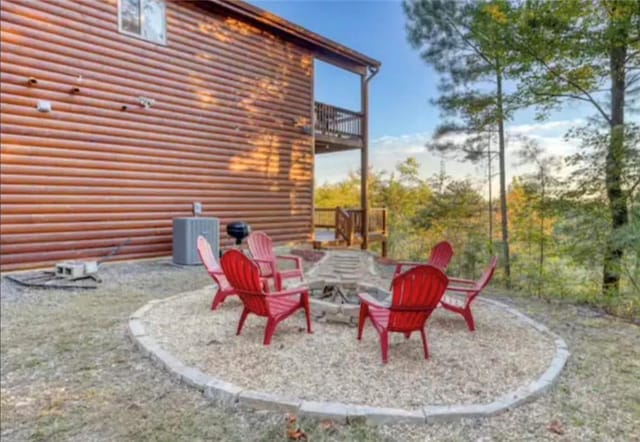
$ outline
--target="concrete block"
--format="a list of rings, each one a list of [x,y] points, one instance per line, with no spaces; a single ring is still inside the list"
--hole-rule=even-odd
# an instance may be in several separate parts
[[[238,399],[238,404],[244,406],[256,409],[268,410],[286,413],[292,413],[297,414],[302,402],[301,400],[288,398],[273,394],[247,390],[239,392]]]
[[[192,387],[196,388],[200,391],[204,391],[207,385],[214,380],[212,377],[206,374],[197,368],[193,367],[181,366],[179,370],[178,374],[181,380]]]
[[[143,336],[147,335],[144,325],[140,319],[130,319],[128,324],[129,332],[131,336]]]
[[[302,417],[307,417],[315,419],[330,419],[338,423],[344,424],[347,423],[347,405],[341,403],[329,402],[303,401],[299,410],[299,415]]]
[[[227,382],[219,380],[212,380],[206,386],[204,392],[205,397],[220,406],[227,407],[233,406],[237,403],[239,395],[242,390],[242,388]]]
[[[367,424],[374,425],[403,424],[425,424],[425,415],[423,409],[414,410],[410,410],[391,408],[364,406],[356,406],[354,411],[350,409],[348,418],[350,423],[352,422],[352,415],[359,419],[362,416]]]
[[[463,418],[482,418],[490,415],[485,405],[479,404],[464,404],[462,405],[451,405],[429,406],[425,406],[423,409],[427,423],[442,421],[454,421]]]

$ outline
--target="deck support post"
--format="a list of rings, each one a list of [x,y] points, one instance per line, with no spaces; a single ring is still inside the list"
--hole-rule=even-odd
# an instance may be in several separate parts
[[[368,188],[367,184],[368,180],[368,80],[366,74],[361,76],[361,93],[362,133],[361,164],[361,200],[360,204],[362,212],[361,229],[361,249],[366,250],[368,246]]]
[[[369,123],[368,86],[369,82],[378,72],[378,68],[369,67],[368,73],[361,75],[361,102],[362,124],[362,138],[361,161],[361,202],[362,216],[361,227],[362,243],[361,248],[365,251],[368,247],[369,216],[368,195],[368,163]]]

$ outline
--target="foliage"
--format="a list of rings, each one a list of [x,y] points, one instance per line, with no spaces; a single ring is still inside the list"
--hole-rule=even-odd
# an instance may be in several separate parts
[[[604,295],[618,295],[625,248],[617,239],[629,223],[628,193],[624,190],[625,168],[635,160],[630,134],[633,130],[626,118],[634,112],[640,92],[640,2],[624,0],[568,0],[557,2],[542,0],[526,0],[515,8],[506,43],[517,56],[515,60],[518,74],[516,78],[522,92],[521,98],[523,105],[536,105],[540,118],[570,101],[576,101],[589,106],[596,112],[596,118],[591,121],[582,137],[592,152],[580,157],[589,166],[591,181],[581,180],[585,193],[590,192],[595,183],[601,183],[605,189],[610,212],[610,231],[603,258],[603,272],[602,291]],[[600,125],[606,126],[606,134],[598,130]],[[604,146],[604,155],[599,154],[600,146]]]
[[[443,0],[404,0],[403,7],[408,20],[407,29],[409,42],[419,51],[423,60],[441,74],[439,87],[441,94],[435,102],[448,120],[436,131],[437,136],[456,131],[465,131],[474,135],[488,128],[494,128],[497,123],[507,118],[514,109],[515,102],[506,94],[502,95],[503,105],[499,106],[496,88],[496,74],[511,64],[509,51],[502,43],[508,30],[505,19],[510,7],[507,1],[459,1],[455,2]],[[434,148],[445,149],[447,144],[436,144]]]
[[[490,161],[493,154],[489,147],[492,134],[497,132],[500,184],[500,207],[504,273],[508,285],[510,276],[510,263],[505,159],[506,153],[505,124],[517,108],[522,105],[517,88],[511,94],[505,91],[504,83],[517,67],[517,53],[511,50],[508,33],[512,31],[512,4],[506,0],[456,1],[432,0],[404,0],[403,5],[408,22],[407,26],[409,42],[420,51],[422,58],[440,74],[440,95],[435,102],[441,110],[445,120],[436,129],[433,142],[427,144],[428,149],[445,154],[453,152],[467,160],[478,161],[487,155]]]
[[[358,207],[360,204],[360,178],[351,172],[347,180],[341,181],[337,183],[326,183],[320,186],[315,189],[315,205],[318,207],[328,208],[343,207]]]
[[[568,100],[576,100],[593,106],[603,121],[611,122],[610,96],[605,93],[610,92],[611,80],[616,74],[616,65],[611,63],[612,51],[624,48],[627,54],[622,61],[627,75],[625,88],[629,96],[625,104],[631,111],[640,81],[640,6],[637,1],[617,0],[604,0],[595,2],[590,0],[568,0],[553,2],[542,0],[527,0],[517,9],[507,44],[519,54],[519,67],[517,79],[522,87],[523,95],[527,105],[536,105],[542,119],[552,110],[558,109]]]
[[[530,161],[542,165],[535,173],[515,178],[508,189],[509,216],[512,221],[513,289],[519,292],[545,298],[555,297],[588,303],[628,317],[640,315],[640,301],[637,296],[640,277],[640,248],[636,247],[640,238],[640,198],[631,199],[631,222],[619,238],[631,252],[625,256],[620,296],[614,299],[599,296],[605,245],[609,239],[609,216],[604,195],[588,198],[572,195],[562,191],[567,185],[555,178],[554,159],[537,152],[534,144],[529,144],[529,151],[522,154]],[[390,257],[397,259],[424,260],[436,242],[446,239],[453,244],[455,252],[448,274],[477,279],[492,255],[492,239],[488,233],[488,203],[468,180],[457,180],[443,174],[426,179],[419,178],[417,160],[410,158],[390,172],[383,171],[371,172],[370,195],[372,205],[389,207]],[[349,195],[359,195],[359,174],[352,173],[341,183],[323,185],[318,188],[316,206],[323,207],[320,199],[347,206]],[[497,274],[493,285],[503,284],[504,280]],[[544,245],[543,266],[540,260],[540,245]],[[545,186],[544,199],[541,191],[543,182]]]
[[[572,170],[565,184],[569,187],[568,194],[575,197],[599,197],[606,198],[606,184],[603,178],[605,174],[607,150],[610,143],[610,132],[600,125],[593,123],[571,129],[564,137],[568,140],[575,139],[580,140],[579,151],[567,157],[567,164]],[[620,173],[621,177],[621,184],[625,199],[629,203],[632,196],[640,191],[640,126],[636,123],[627,123],[625,127],[624,137],[626,145],[625,160],[621,165]]]
[[[629,201],[640,184],[638,176],[637,127],[628,121],[628,116],[638,111],[640,95],[640,2],[629,0],[512,0],[447,1],[443,0],[405,0],[403,4],[406,16],[409,41],[420,51],[423,59],[441,75],[440,96],[436,102],[442,111],[444,120],[436,131],[434,142],[427,147],[440,152],[456,152],[466,159],[476,161],[490,153],[486,139],[497,127],[501,178],[501,217],[506,276],[509,276],[508,210],[506,201],[504,124],[518,107],[536,106],[540,120],[572,100],[593,108],[596,115],[584,128],[578,128],[568,136],[581,138],[586,149],[570,159],[578,178],[570,190],[587,197],[603,189],[610,213],[609,237],[604,245],[602,280],[602,293],[613,296],[619,293],[621,273],[624,269],[624,255],[638,246],[620,240],[631,221]],[[515,87],[513,93],[506,93],[502,83],[508,78]],[[540,242],[541,271],[544,244]]]

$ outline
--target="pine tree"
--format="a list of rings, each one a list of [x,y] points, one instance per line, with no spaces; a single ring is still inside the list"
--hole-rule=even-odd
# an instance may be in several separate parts
[[[506,34],[506,44],[518,53],[518,61],[520,66],[519,81],[522,90],[526,92],[526,104],[536,104],[543,117],[550,110],[571,101],[576,101],[592,107],[596,113],[597,122],[590,125],[594,130],[598,122],[606,125],[604,164],[600,178],[609,204],[611,231],[604,255],[602,290],[607,295],[618,295],[624,247],[617,239],[629,223],[629,211],[628,202],[637,183],[625,188],[625,172],[633,158],[633,146],[630,141],[631,128],[624,114],[632,110],[640,93],[640,0],[567,0],[550,2],[546,0],[526,0],[518,9],[517,20],[512,20],[513,30]]]
[[[500,203],[503,250],[503,263],[506,285],[510,285],[510,267],[506,187],[505,152],[505,124],[518,101],[505,92],[504,81],[513,63],[509,49],[502,43],[506,40],[504,34],[509,28],[508,17],[510,13],[509,3],[501,0],[482,1],[420,0],[404,0],[403,7],[408,20],[407,28],[409,42],[420,51],[422,58],[441,75],[440,96],[435,102],[448,120],[435,131],[436,142],[429,145],[431,149],[442,151],[462,151],[466,159],[477,160],[485,149],[487,134],[497,130],[500,183]],[[451,142],[441,137],[453,133],[464,133],[465,142]]]

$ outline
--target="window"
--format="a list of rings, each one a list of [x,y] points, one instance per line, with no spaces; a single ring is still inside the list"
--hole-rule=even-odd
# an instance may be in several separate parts
[[[166,44],[166,24],[165,5],[164,0],[119,0],[119,28],[120,32],[138,37],[155,43]]]

